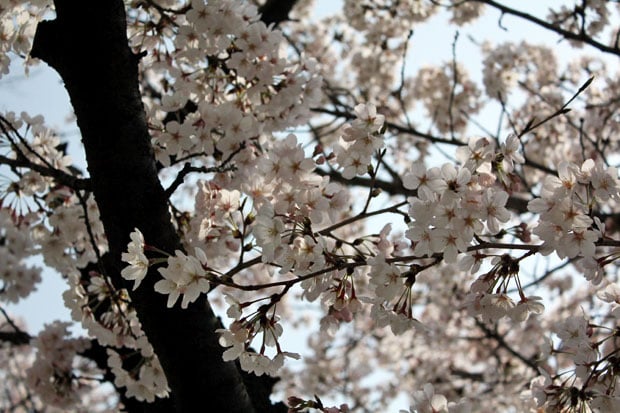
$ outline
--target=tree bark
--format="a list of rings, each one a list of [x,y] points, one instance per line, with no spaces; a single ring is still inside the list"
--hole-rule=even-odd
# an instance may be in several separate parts
[[[289,14],[298,1],[299,0],[268,0],[259,8],[259,12],[261,15],[261,20],[268,26],[272,23],[277,26],[282,22],[289,20]]]
[[[37,28],[31,55],[46,62],[60,74],[70,97],[82,136],[94,196],[99,208],[109,246],[110,265],[105,268],[116,286],[127,285],[119,275],[123,265],[120,258],[129,240],[129,233],[138,227],[144,235],[146,242],[170,253],[182,248],[179,237],[171,223],[166,196],[159,181],[144,110],[139,90],[138,71],[138,58],[128,46],[124,3],[120,0],[78,2],[67,0],[55,0],[56,20],[41,22]],[[254,407],[235,363],[223,362],[217,334],[213,331],[221,325],[204,297],[182,311],[178,305],[168,310],[165,296],[153,291],[153,285],[161,276],[152,267],[141,286],[130,294],[143,328],[160,360],[168,380],[176,412],[216,411],[221,412],[254,412]]]

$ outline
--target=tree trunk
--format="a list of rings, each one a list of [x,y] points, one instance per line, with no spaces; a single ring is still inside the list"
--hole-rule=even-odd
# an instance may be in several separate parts
[[[109,246],[112,268],[107,267],[108,274],[117,286],[127,285],[119,275],[123,265],[120,258],[129,240],[129,234],[136,226],[144,234],[146,242],[170,253],[181,248],[179,237],[171,223],[166,197],[158,178],[138,82],[138,57],[129,49],[126,31],[126,18],[123,0],[113,0],[78,2],[66,0],[55,0],[56,20],[41,22],[37,28],[31,55],[46,62],[60,74],[68,91],[82,136],[94,196],[99,208]],[[153,285],[160,276],[153,267],[138,290],[129,292],[143,328],[160,360],[167,377],[176,411],[181,412],[213,411],[220,412],[254,412],[254,407],[235,363],[223,362],[217,335],[214,331],[220,324],[204,296],[186,310],[181,310],[178,303],[174,308],[166,309],[166,296],[154,292]]]

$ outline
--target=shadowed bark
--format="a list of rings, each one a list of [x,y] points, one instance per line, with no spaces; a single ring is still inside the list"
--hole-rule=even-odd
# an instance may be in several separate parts
[[[81,133],[94,195],[99,208],[109,245],[109,260],[103,268],[117,286],[128,285],[119,275],[123,265],[120,258],[129,240],[129,234],[136,226],[144,234],[146,242],[170,253],[181,248],[180,240],[171,223],[166,197],[158,178],[138,82],[138,58],[128,47],[124,3],[120,0],[77,2],[66,0],[55,0],[56,20],[41,22],[37,28],[31,55],[46,62],[60,74],[70,97]],[[204,296],[185,310],[181,310],[179,304],[168,310],[165,296],[153,291],[153,284],[162,277],[152,267],[140,288],[129,293],[143,327],[161,362],[171,389],[172,401],[177,412],[215,411],[220,412],[254,412],[254,406],[267,406],[268,400],[252,401],[236,364],[222,361],[222,351],[215,330],[221,325]]]
[[[268,27],[272,22],[276,25],[285,21],[290,20],[289,14],[297,2],[299,0],[267,0],[259,9],[259,13],[261,13],[261,19]]]

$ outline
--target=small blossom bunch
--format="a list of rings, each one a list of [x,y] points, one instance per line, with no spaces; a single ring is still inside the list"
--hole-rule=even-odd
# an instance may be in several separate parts
[[[127,387],[126,395],[141,400],[151,402],[157,397],[166,397],[169,391],[166,379],[157,357],[142,328],[131,302],[127,290],[115,288],[107,277],[92,270],[86,279],[77,272],[69,274],[71,288],[64,293],[65,305],[71,309],[72,317],[77,321],[81,321],[83,327],[102,345],[107,347],[108,365],[114,375],[114,384],[119,387]],[[144,241],[137,230],[132,233],[132,241],[142,245]]]
[[[452,16],[450,21],[460,26],[464,25],[476,20],[480,16],[484,10],[484,5],[479,3],[464,3],[458,0],[451,0],[452,6],[450,9],[452,12]]]
[[[163,278],[155,283],[154,288],[157,292],[168,295],[167,307],[172,307],[181,295],[183,295],[181,306],[183,308],[187,308],[188,304],[193,302],[202,294],[206,294],[210,288],[210,283],[209,279],[212,275],[208,271],[206,254],[199,248],[195,248],[195,256],[191,255],[187,255],[177,249],[175,256],[170,256],[167,260],[167,267],[163,267],[158,269]]]
[[[440,394],[435,394],[433,385],[429,383],[424,385],[423,390],[416,391],[413,396],[414,405],[412,407],[412,411],[415,411],[419,413],[448,413],[448,403],[446,397]]]
[[[448,402],[447,398],[444,395],[435,393],[434,385],[426,383],[421,390],[415,391],[413,395],[413,404],[409,410],[400,410],[399,413],[471,413],[473,410],[470,402],[464,400],[457,402]]]
[[[491,145],[478,145],[489,141],[483,139],[479,139],[471,143],[469,156],[463,167],[458,167],[448,163],[439,168],[427,169],[416,163],[403,180],[404,187],[418,190],[417,196],[410,198],[409,214],[412,219],[406,235],[413,243],[415,255],[421,257],[425,256],[429,257],[436,253],[442,253],[446,263],[455,263],[459,253],[466,251],[475,236],[483,236],[496,235],[500,230],[500,225],[509,221],[511,215],[505,206],[508,199],[508,193],[496,185],[494,175],[483,171],[497,162],[498,154],[501,154],[502,162],[506,162],[506,167],[510,172],[511,162],[519,162],[523,160],[506,149],[495,153]],[[510,138],[504,148],[508,147],[517,138]]]
[[[359,104],[354,109],[357,119],[350,123],[346,124],[343,128],[341,137],[342,143],[335,146],[334,151],[338,165],[343,168],[342,175],[345,179],[350,179],[358,175],[363,175],[367,173],[374,153],[385,145],[382,132],[385,117],[381,114],[377,114],[377,109],[372,103],[367,104]]]
[[[194,213],[189,222],[189,227],[185,235],[187,251],[199,247],[204,252],[211,265],[222,266],[229,264],[229,256],[239,252],[242,246],[241,241],[245,234],[245,227],[248,223],[243,217],[241,205],[241,193],[237,190],[228,190],[223,188],[214,181],[207,181],[199,180],[196,186],[197,191],[194,200]]]
[[[557,77],[556,70],[557,65],[555,55],[551,49],[543,46],[532,45],[524,41],[518,44],[509,42],[494,46],[486,43],[483,47],[483,52],[485,56],[483,63],[483,83],[485,87],[487,96],[492,99],[504,100],[512,90],[516,87],[520,80],[524,80],[527,85],[535,90],[541,89],[545,86],[554,82]]]
[[[280,273],[283,274],[292,271],[299,275],[307,274],[322,269],[326,262],[324,252],[327,248],[324,238],[307,235],[300,235],[288,229],[284,234],[274,232],[280,227],[281,219],[275,218],[270,227],[265,219],[264,225],[260,222],[257,223],[258,227],[257,240],[258,244],[264,246],[262,258],[264,262],[273,256],[272,262],[280,266]],[[321,289],[315,290],[318,280],[314,277],[300,283],[308,300],[313,301],[323,290]],[[267,239],[266,231],[271,231],[271,243],[266,243]],[[284,237],[286,233],[289,233],[289,238]]]
[[[526,296],[521,286],[519,275],[519,261],[506,254],[499,257],[495,257],[492,261],[493,266],[490,271],[479,276],[472,284],[467,300],[467,308],[472,315],[479,315],[487,322],[494,322],[506,316],[517,322],[522,322],[527,320],[530,314],[541,314],[544,309],[541,296]],[[518,292],[520,300],[516,303],[508,293],[510,284],[514,283]]]
[[[166,397],[169,391],[166,379],[158,359],[141,326],[126,289],[116,289],[105,275],[91,271],[87,280],[74,271],[69,277],[71,288],[64,293],[65,305],[71,309],[72,317],[77,321],[81,321],[83,327],[103,346],[107,346],[108,364],[114,376],[115,385],[119,387],[127,387],[126,396],[150,402],[157,397]],[[143,242],[134,231],[134,239]]]
[[[27,372],[27,381],[31,389],[43,400],[53,406],[64,409],[69,409],[80,401],[80,394],[91,388],[86,381],[75,375],[79,367],[76,355],[88,348],[90,344],[87,339],[70,339],[68,329],[71,323],[61,322],[54,322],[45,326],[36,339],[37,356],[34,362]],[[94,369],[83,366],[82,370],[87,374],[94,374]]]
[[[302,145],[294,134],[289,134],[285,139],[273,143],[264,159],[258,161],[258,172],[265,178],[265,183],[272,182],[274,194],[270,198],[274,206],[275,212],[279,214],[288,214],[297,221],[301,221],[302,217],[307,217],[316,223],[334,222],[347,201],[346,193],[341,186],[331,182],[326,178],[322,179],[313,173],[317,163],[325,162],[325,158],[322,154],[315,160],[305,155]],[[267,198],[263,195],[254,201],[260,206]],[[315,149],[314,155],[319,154],[322,150],[319,144]]]
[[[114,375],[114,382],[117,387],[127,387],[126,395],[151,403],[156,397],[166,397],[169,391],[166,379],[157,357],[143,330],[133,307],[127,290],[115,288],[107,277],[92,270],[86,278],[78,272],[72,272],[69,276],[71,288],[64,293],[65,305],[71,309],[72,317],[77,321],[81,321],[83,327],[102,345],[107,347],[108,365]],[[132,233],[132,243],[141,244],[145,243],[138,230]]]
[[[299,223],[309,219],[315,225],[327,223],[340,212],[335,208],[341,208],[346,198],[345,194],[338,194],[340,187],[335,184],[330,184],[328,179],[322,179],[312,172],[316,167],[315,160],[305,155],[303,148],[295,135],[289,134],[285,139],[274,143],[264,158],[258,161],[258,171],[261,175],[264,182],[272,184],[272,193],[268,200],[265,196],[254,197],[255,208],[260,209],[268,201],[272,204],[274,213],[284,218],[291,223]]]
[[[542,252],[547,253],[555,252],[562,258],[566,257],[571,258],[578,257],[593,258],[596,248],[595,244],[602,236],[604,229],[600,221],[591,217],[590,212],[595,207],[602,207],[611,199],[617,199],[620,191],[620,185],[616,169],[612,167],[605,167],[601,164],[587,159],[580,167],[574,164],[564,161],[558,165],[558,176],[549,176],[544,180],[540,193],[540,197],[529,202],[528,210],[539,215],[538,225],[534,228],[533,233],[543,241]]]
[[[77,267],[84,267],[98,257],[93,246],[94,244],[101,254],[107,250],[107,243],[102,222],[99,218],[99,211],[96,203],[92,197],[86,200],[86,213],[89,221],[84,220],[85,213],[84,208],[73,190],[62,186],[48,192],[46,202],[49,208],[53,211],[45,221],[41,221],[33,228],[32,237],[42,246],[41,250],[45,263],[61,273],[68,273]]]
[[[266,262],[271,262],[275,260],[277,250],[278,256],[282,254],[283,245],[286,241],[282,238],[285,236],[285,224],[283,218],[275,216],[275,212],[271,204],[267,204],[258,211],[252,232],[256,241],[257,245],[261,247],[262,253],[262,259]]]
[[[569,317],[557,324],[554,329],[559,341],[557,348],[552,347],[547,357],[553,356],[559,359],[554,362],[572,367],[563,373],[553,377],[541,368],[541,375],[530,381],[530,393],[535,399],[539,408],[556,411],[585,411],[606,412],[617,411],[620,406],[620,393],[617,388],[618,377],[617,364],[617,328],[611,329],[605,326],[595,325],[582,315]],[[618,314],[616,310],[612,321],[617,324]],[[604,294],[605,299],[610,299],[610,294]],[[619,297],[613,292],[614,301]],[[569,365],[562,359],[568,359]]]
[[[108,277],[95,271],[89,271],[87,275],[77,271],[73,271],[67,275],[69,287],[63,294],[64,304],[71,312],[72,319],[81,323],[82,327],[87,330],[89,334],[97,339],[100,344],[108,346],[122,346],[134,348],[137,342],[144,334],[134,308],[131,305],[127,290],[115,288]]]
[[[316,166],[313,159],[306,157],[301,145],[294,134],[288,134],[285,139],[273,145],[267,155],[259,160],[258,169],[264,176],[267,181],[278,179],[284,183],[296,186],[305,183]]]
[[[322,294],[322,304],[328,308],[328,316],[331,321],[343,321],[348,322],[352,321],[353,315],[362,309],[362,303],[357,295],[355,285],[355,280],[361,278],[361,271],[359,267],[357,268],[350,268],[341,272],[343,276],[332,276],[331,279],[334,283]]]
[[[178,249],[173,256],[167,257],[167,266],[158,268],[159,272],[163,278],[155,283],[154,288],[159,293],[168,295],[167,307],[172,307],[182,294],[181,308],[187,308],[188,304],[194,302],[200,295],[208,292],[210,288],[210,280],[211,274],[208,270],[206,253],[197,246],[194,250],[195,255],[187,255]],[[131,240],[128,246],[128,252],[122,254],[122,259],[130,264],[120,272],[124,279],[135,280],[134,291],[146,275],[150,262],[144,254],[144,238],[139,230],[135,229],[130,235]]]
[[[244,371],[251,372],[259,376],[265,374],[274,376],[283,365],[285,357],[296,359],[300,358],[299,354],[282,351],[278,340],[283,331],[279,318],[273,310],[269,315],[271,305],[263,305],[255,312],[247,316],[242,316],[242,309],[250,304],[240,303],[231,296],[226,295],[226,300],[229,304],[228,316],[235,319],[229,328],[216,330],[220,335],[220,345],[228,348],[223,354],[223,360],[228,361],[238,359],[241,367]],[[254,351],[251,347],[252,342],[261,335],[259,352]],[[268,347],[275,348],[276,354],[272,358],[265,354]]]
[[[43,116],[39,115],[31,117],[26,112],[22,112],[20,115],[26,125],[30,128],[30,132],[32,139],[28,144],[29,150],[23,142],[18,143],[17,151],[30,159],[33,163],[43,165],[50,165],[59,170],[68,171],[68,167],[72,164],[72,158],[63,151],[58,149],[61,143],[61,139],[55,131],[45,126],[45,121]]]
[[[423,328],[422,324],[413,316],[414,295],[412,291],[417,275],[422,269],[417,266],[412,266],[409,271],[405,271],[399,266],[387,263],[384,254],[380,254],[368,260],[370,284],[374,288],[375,296],[364,300],[372,302],[371,315],[379,327],[389,326],[394,334],[401,334],[415,328]]]
[[[136,290],[147,274],[150,263],[144,252],[145,243],[144,238],[140,230],[136,228],[130,235],[131,240],[128,244],[127,252],[123,252],[121,256],[121,260],[129,264],[121,272],[121,276],[128,281],[134,281],[133,290]]]
[[[0,46],[0,78],[9,73],[10,65],[10,54],[21,56],[27,56],[30,52],[32,46],[32,42],[37,24],[44,16],[48,9],[50,1],[46,0],[37,0],[29,2],[3,1],[0,5],[0,36],[3,40]],[[32,64],[31,60],[26,63]]]
[[[380,35],[391,37],[399,37],[406,33],[410,28],[411,23],[421,22],[431,17],[436,13],[438,8],[435,4],[426,2],[421,0],[408,0],[400,1],[393,5],[393,9],[389,7],[384,7],[384,3],[378,3],[370,6],[353,0],[346,0],[344,3],[344,13],[351,26],[356,29],[365,32],[369,30],[372,37],[380,37]],[[405,21],[410,25],[404,25]],[[372,26],[371,30],[368,26]]]
[[[32,240],[27,231],[23,231],[12,216],[7,208],[0,208],[0,300],[15,303],[27,296],[36,289],[37,284],[41,281],[41,268],[26,265],[24,260],[34,253],[34,248]]]
[[[480,97],[481,93],[476,84],[470,78],[465,68],[461,66],[455,67],[451,64],[445,64],[440,67],[430,66],[423,67],[418,73],[414,81],[413,93],[416,99],[421,99],[428,115],[433,118],[434,124],[440,133],[463,132],[467,126],[469,118],[478,112],[481,107]],[[451,80],[456,79],[456,86]]]
[[[127,397],[133,397],[140,401],[153,402],[156,397],[163,398],[168,396],[169,390],[165,375],[157,357],[153,356],[151,347],[150,356],[140,355],[144,358],[130,371],[123,369],[123,359],[117,352],[112,349],[108,348],[107,351],[108,358],[107,363],[115,377],[114,382],[115,386],[127,388],[126,393]]]
[[[582,10],[580,10],[580,14],[584,16],[583,19],[579,18],[574,7],[569,7],[563,4],[557,9],[550,8],[546,19],[551,23],[556,25],[566,31],[576,33],[583,33],[593,37],[599,34],[609,23],[611,15],[611,11],[608,7],[606,2],[602,0],[593,0],[585,3]],[[580,47],[581,43],[574,41],[570,42],[576,47]]]

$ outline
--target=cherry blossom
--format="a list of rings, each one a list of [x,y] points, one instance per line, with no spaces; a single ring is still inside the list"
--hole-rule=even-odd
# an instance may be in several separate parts
[[[130,234],[131,241],[128,245],[128,252],[122,254],[122,260],[130,264],[121,271],[121,275],[127,280],[131,281],[135,281],[133,289],[135,290],[140,284],[145,277],[149,267],[149,261],[144,252],[144,238],[141,232],[137,229]]]
[[[210,288],[209,277],[206,267],[207,258],[204,252],[200,248],[195,248],[195,255],[186,255],[177,249],[175,255],[167,258],[167,267],[157,269],[163,278],[155,283],[154,288],[157,292],[168,295],[167,306],[171,308],[182,294],[181,308],[187,308],[188,304],[194,302],[200,295],[208,292]]]
[[[561,411],[618,411],[618,367],[620,291],[617,269],[620,252],[618,153],[620,86],[612,60],[620,54],[613,21],[620,9],[602,0],[553,5],[544,16],[529,10],[529,6],[487,1],[344,1],[339,12],[315,15],[312,2],[294,2],[282,17],[271,9],[272,1],[208,0],[123,2],[125,13],[118,19],[124,52],[113,56],[113,75],[132,67],[131,91],[116,77],[96,94],[72,83],[71,75],[104,71],[106,66],[49,59],[41,34],[74,18],[64,2],[1,0],[0,9],[0,76],[47,66],[58,71],[71,97],[80,134],[71,134],[39,114],[0,112],[0,375],[6,383],[0,410],[80,411],[163,410],[168,404],[208,397],[204,409],[219,401],[247,403],[266,412],[271,398],[286,400],[290,411],[397,411],[407,405],[410,412]],[[66,286],[62,297],[73,321],[48,324],[39,334],[32,333],[3,305],[21,302],[39,287],[43,265],[57,271]],[[458,26],[459,36],[422,40],[423,26],[438,21]],[[194,375],[211,383],[200,396],[185,389],[189,363]],[[421,42],[446,49],[438,61],[429,61],[417,50]],[[478,30],[499,9],[501,37]],[[160,329],[167,321],[198,322],[190,332]],[[119,133],[106,133],[105,144],[127,152],[109,152],[98,133],[119,124]],[[545,30],[563,41],[547,45],[534,29]],[[92,132],[91,114],[101,121],[109,106],[117,110]],[[127,177],[105,165],[133,162]],[[88,40],[114,29],[99,21],[103,29],[89,33]],[[92,45],[94,51],[103,53],[111,37]],[[120,95],[124,100],[113,105],[100,104]],[[528,23],[528,40],[516,22]]]

